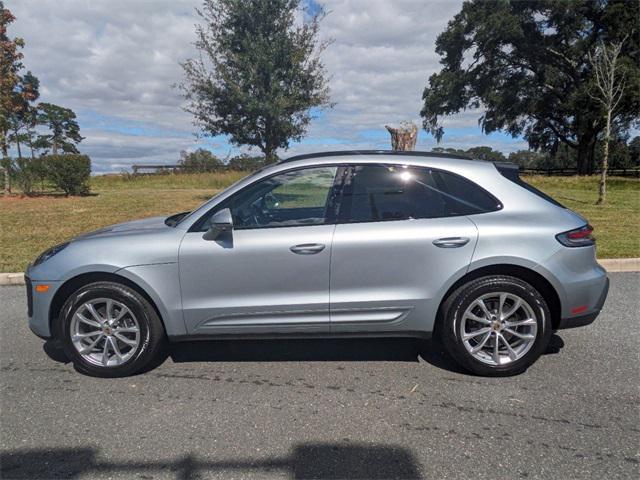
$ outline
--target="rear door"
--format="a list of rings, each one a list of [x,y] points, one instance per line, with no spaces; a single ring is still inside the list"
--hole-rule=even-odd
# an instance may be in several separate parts
[[[495,209],[497,201],[474,184],[452,174],[423,168],[380,165],[353,165],[343,185],[341,204],[332,246],[330,302],[332,332],[422,332],[431,330],[445,282],[453,276],[467,270],[477,241],[477,230],[474,223],[465,215]]]

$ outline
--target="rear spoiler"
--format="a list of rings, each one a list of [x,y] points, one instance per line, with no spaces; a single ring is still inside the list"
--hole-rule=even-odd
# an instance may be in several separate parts
[[[508,162],[492,162],[501,175],[516,184],[543,199],[561,208],[566,208],[560,203],[548,195],[522,180],[519,175],[519,166],[516,164]]]
[[[519,180],[519,167],[517,164],[509,162],[492,162],[496,168],[502,175],[510,180],[515,181]]]

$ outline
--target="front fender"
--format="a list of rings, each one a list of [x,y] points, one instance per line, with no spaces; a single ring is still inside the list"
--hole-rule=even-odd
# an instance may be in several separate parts
[[[138,265],[130,266],[119,269],[115,273],[129,280],[137,285],[147,293],[158,309],[165,327],[166,332],[169,337],[187,334],[183,314],[178,265],[177,263],[164,263],[162,264]]]

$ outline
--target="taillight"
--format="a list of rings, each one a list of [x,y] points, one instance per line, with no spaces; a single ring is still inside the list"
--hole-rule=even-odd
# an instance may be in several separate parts
[[[592,234],[594,228],[590,225],[585,225],[585,226],[556,235],[557,240],[562,244],[568,247],[575,247],[590,246],[595,244],[595,239]]]

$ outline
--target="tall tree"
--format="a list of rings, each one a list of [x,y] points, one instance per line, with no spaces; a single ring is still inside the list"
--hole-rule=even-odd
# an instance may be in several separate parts
[[[38,124],[47,125],[50,131],[49,133],[41,136],[41,143],[52,148],[52,154],[55,155],[61,150],[65,153],[78,153],[77,146],[84,138],[80,134],[80,129],[76,119],[76,114],[70,109],[49,103],[40,103],[38,106]]]
[[[323,15],[322,10],[312,15],[305,13],[306,20],[301,24],[297,19],[301,10],[301,0],[205,0],[202,9],[196,10],[204,23],[196,27],[198,58],[188,60],[182,64],[185,74],[185,81],[179,85],[188,102],[187,110],[194,115],[196,123],[206,135],[228,135],[232,144],[255,146],[263,152],[268,163],[275,161],[277,148],[288,148],[290,142],[302,139],[312,118],[311,109],[331,106],[324,67],[319,56],[328,44],[318,39],[319,24]]]
[[[578,1],[536,0],[475,0],[465,2],[461,10],[437,38],[436,50],[441,56],[442,70],[431,76],[423,95],[424,104],[421,112],[424,128],[440,141],[444,132],[440,117],[469,108],[481,108],[486,111],[479,120],[485,134],[502,129],[514,136],[523,135],[533,150],[542,149],[555,152],[561,143],[577,151],[577,166],[580,173],[589,173],[594,166],[593,156],[597,138],[605,124],[599,107],[588,95],[594,72],[587,55],[600,41],[617,42],[626,34],[629,38],[620,52],[620,60],[625,66],[628,80],[637,87],[640,82],[640,45],[637,20],[640,15],[640,3],[621,0]],[[637,113],[640,109],[640,88],[628,88],[620,102],[617,123],[622,129],[638,123]]]
[[[24,41],[17,37],[12,39],[8,37],[7,28],[15,19],[11,12],[4,7],[4,3],[0,0],[0,150],[2,154],[5,171],[5,193],[9,193],[11,189],[9,172],[10,166],[7,160],[8,154],[8,137],[10,129],[10,117],[13,113],[14,109],[15,96],[14,93],[19,81],[19,72],[23,67],[21,61],[23,54],[19,51],[24,45]]]
[[[36,107],[32,104],[39,96],[39,80],[28,71],[24,76],[20,76],[14,92],[13,111],[9,114],[8,121],[10,131],[9,140],[15,143],[18,154],[18,158],[22,159],[21,143],[27,138],[26,134],[35,128],[37,121],[37,114]]]
[[[612,123],[615,119],[620,102],[624,95],[625,87],[625,80],[621,73],[619,59],[621,50],[625,39],[619,42],[607,45],[599,45],[594,53],[589,56],[595,75],[595,86],[594,91],[591,95],[602,107],[605,119],[604,140],[604,149],[601,166],[601,171],[597,204],[603,204],[606,200],[606,178],[609,161],[609,145],[611,141]]]

